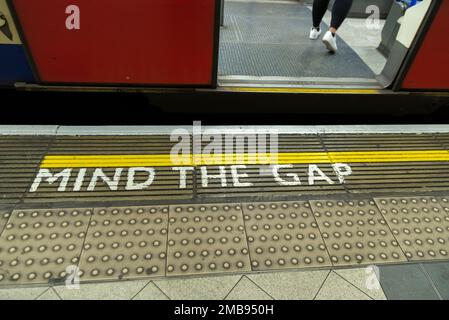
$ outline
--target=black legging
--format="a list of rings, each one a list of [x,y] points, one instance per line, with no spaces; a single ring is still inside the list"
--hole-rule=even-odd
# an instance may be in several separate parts
[[[349,12],[353,2],[353,0],[335,0],[332,11],[332,16],[331,23],[330,27],[337,29],[339,28],[347,16]],[[330,0],[314,0],[313,5],[313,25],[315,28],[319,28],[322,20],[327,10]]]

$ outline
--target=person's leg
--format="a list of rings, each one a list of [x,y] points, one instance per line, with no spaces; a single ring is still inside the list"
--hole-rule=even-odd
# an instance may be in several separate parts
[[[338,48],[337,44],[336,33],[339,28],[343,22],[346,18],[351,8],[353,0],[335,0],[332,11],[332,16],[331,23],[329,31],[327,31],[323,37],[323,42],[328,50],[333,53],[337,52]]]
[[[313,5],[312,13],[313,19],[313,26],[314,28],[319,30],[321,22],[327,10],[330,0],[314,0]]]
[[[331,21],[330,30],[333,34],[335,34],[346,18],[349,13],[350,10],[353,2],[353,0],[335,0],[332,11],[332,17]]]

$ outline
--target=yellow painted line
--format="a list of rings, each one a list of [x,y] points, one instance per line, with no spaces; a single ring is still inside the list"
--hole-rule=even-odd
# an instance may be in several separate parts
[[[350,163],[371,163],[394,162],[424,162],[449,161],[449,152],[446,150],[432,150],[412,151],[406,150],[408,151],[381,151],[359,152],[329,152],[329,157],[333,163],[339,162]]]
[[[158,167],[224,165],[244,164],[249,165],[278,164],[296,164],[351,163],[380,163],[403,162],[449,162],[449,151],[445,150],[422,150],[418,151],[410,150],[402,151],[370,151],[336,152],[284,153],[233,154],[203,155],[192,155],[180,156],[172,159],[171,154],[149,155],[47,155],[41,163],[41,168],[66,168],[119,167]]]
[[[289,88],[267,87],[227,87],[225,86],[220,88],[223,90],[233,92],[243,92],[276,93],[307,93],[330,94],[379,94],[382,90],[374,89],[337,89],[315,88]]]
[[[181,156],[173,158],[169,154],[163,155],[91,155],[69,156],[46,156],[41,164],[41,168],[64,168],[97,167],[137,167],[154,166],[158,167],[171,166],[216,165],[249,164],[272,164],[277,163],[281,164],[300,163],[330,163],[327,153],[286,153],[276,154],[260,153],[258,154],[231,154],[203,155],[200,157],[194,157],[193,155]]]

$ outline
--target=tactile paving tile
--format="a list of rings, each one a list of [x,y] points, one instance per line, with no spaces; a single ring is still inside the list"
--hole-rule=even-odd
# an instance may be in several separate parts
[[[0,210],[0,237],[1,235],[3,230],[6,224],[7,223],[10,216],[10,211],[8,210]],[[2,248],[0,248],[0,255],[2,251]]]
[[[91,215],[93,209],[50,209],[28,210],[14,210],[0,238],[0,247],[3,251],[0,258],[0,284],[45,283],[64,280],[67,275],[66,270],[70,267],[77,266]]]
[[[330,255],[332,263],[336,266],[341,266],[383,263],[397,263],[407,261],[397,241],[394,237],[385,220],[375,205],[374,201],[370,200],[338,201],[332,201],[324,200],[322,201],[311,201],[312,208]]]
[[[411,261],[424,260],[447,259],[449,255],[449,217],[434,197],[400,197],[396,198],[375,198],[377,204],[399,242],[407,258]]]
[[[449,213],[449,196],[445,197],[437,197],[437,199],[439,203],[443,209],[448,215]]]
[[[195,274],[242,272],[250,271],[250,262],[241,206],[234,204],[215,204],[211,205],[188,205],[170,206],[169,231],[167,271],[168,276]]]
[[[0,237],[5,226],[7,223],[10,216],[11,215],[9,211],[4,210],[0,210]],[[4,253],[4,249],[1,245],[0,248],[0,278],[2,278],[3,271],[4,265],[3,267],[4,262],[3,262],[1,257],[2,257]]]
[[[130,207],[98,208],[94,209],[94,215],[91,220],[88,232],[81,256],[80,269],[82,281],[93,280],[134,278],[165,275],[166,248],[168,227],[168,207],[158,207]]]
[[[313,267],[322,267],[331,266],[329,256],[313,215],[307,202],[277,202],[275,203],[248,203],[243,206],[244,217],[248,238],[252,268],[254,270],[266,270],[290,268]]]

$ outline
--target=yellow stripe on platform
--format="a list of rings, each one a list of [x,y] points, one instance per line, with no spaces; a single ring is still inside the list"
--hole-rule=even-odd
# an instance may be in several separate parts
[[[150,155],[47,155],[41,163],[41,168],[66,168],[119,167],[161,167],[184,166],[203,166],[244,164],[249,165],[284,164],[362,163],[419,162],[449,162],[449,151],[445,150],[425,150],[419,151],[405,150],[403,151],[365,151],[343,152],[321,152],[299,153],[280,153],[272,154],[268,153],[248,154],[235,154],[201,155],[203,156],[189,154],[189,155],[172,158],[170,154]]]

